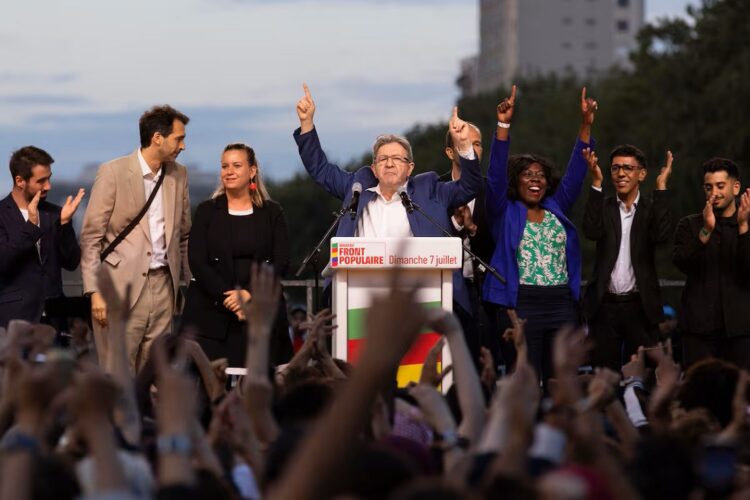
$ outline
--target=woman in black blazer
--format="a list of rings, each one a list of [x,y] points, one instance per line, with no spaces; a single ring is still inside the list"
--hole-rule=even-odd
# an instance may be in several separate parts
[[[246,346],[245,319],[240,304],[252,299],[249,280],[251,264],[256,261],[272,265],[280,277],[286,272],[289,261],[288,233],[283,210],[279,204],[271,200],[263,183],[253,149],[244,144],[230,144],[224,150],[221,161],[221,185],[210,200],[202,202],[195,213],[188,246],[188,258],[193,278],[188,289],[182,325],[197,328],[198,340],[210,359],[227,358],[231,367],[243,366]],[[277,316],[271,346],[271,361],[275,364],[286,362],[292,356],[284,300],[277,311],[268,311]]]

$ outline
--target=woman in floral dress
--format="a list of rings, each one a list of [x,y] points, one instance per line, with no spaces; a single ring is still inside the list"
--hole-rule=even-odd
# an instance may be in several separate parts
[[[483,294],[485,300],[496,305],[498,316],[513,308],[519,317],[526,320],[525,328],[529,359],[545,385],[552,373],[551,346],[555,334],[563,325],[577,323],[581,276],[581,254],[577,230],[567,215],[578,197],[588,170],[587,157],[592,154],[591,128],[598,103],[586,97],[586,88],[581,93],[581,123],[578,136],[565,173],[556,186],[552,177],[553,166],[548,160],[533,154],[514,155],[509,158],[510,125],[514,110],[516,86],[510,96],[497,106],[498,125],[491,149],[488,177],[487,212],[496,244],[491,263],[508,281],[503,283],[491,276],[485,280]]]

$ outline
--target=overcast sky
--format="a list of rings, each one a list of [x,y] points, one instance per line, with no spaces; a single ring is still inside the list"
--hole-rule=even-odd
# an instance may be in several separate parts
[[[402,132],[414,124],[447,118],[458,93],[455,84],[460,59],[476,53],[478,42],[478,0],[159,0],[104,1],[100,0],[28,0],[4,4],[0,21],[0,157],[4,166],[12,149],[30,143],[47,149],[56,159],[53,171],[58,178],[77,179],[86,167],[130,152],[138,145],[137,118],[143,110],[155,103],[169,103],[191,116],[186,149],[180,161],[205,171],[217,170],[219,153],[226,143],[239,140],[253,145],[266,175],[282,180],[301,168],[291,134],[298,122],[293,108],[301,93],[301,82],[308,82],[318,105],[316,123],[332,158],[344,162],[368,149],[376,133]],[[682,15],[689,0],[649,0],[646,18]],[[0,173],[0,188],[11,189],[10,175]]]

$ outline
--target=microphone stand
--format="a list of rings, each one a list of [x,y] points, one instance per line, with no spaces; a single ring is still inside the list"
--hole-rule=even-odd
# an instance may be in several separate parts
[[[446,229],[430,216],[408,196],[402,196],[402,201],[408,212],[411,212],[415,210],[420,214],[434,226],[440,230],[446,237],[457,237],[446,230]],[[471,258],[481,265],[491,274],[503,284],[507,283],[506,279],[492,266],[477,255],[470,249],[465,247],[462,242],[462,249],[471,256]]]
[[[317,244],[304,260],[295,274],[295,277],[299,278],[306,266],[310,265],[314,273],[314,286],[315,290],[314,299],[314,308],[316,312],[319,310],[319,293],[320,289],[319,284],[319,275],[318,268],[315,264],[315,258],[320,252],[327,239],[331,236],[337,227],[340,221],[351,209],[350,207],[343,207],[338,211],[333,212],[335,219],[323,236]]]

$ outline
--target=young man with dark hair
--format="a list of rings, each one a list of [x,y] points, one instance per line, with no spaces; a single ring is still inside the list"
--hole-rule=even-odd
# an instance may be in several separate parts
[[[63,295],[61,269],[74,270],[80,262],[80,251],[72,225],[71,220],[85,193],[81,188],[75,198],[68,196],[63,207],[47,202],[46,197],[51,188],[51,166],[54,160],[47,152],[34,146],[26,146],[12,153],[9,165],[14,184],[11,193],[0,202],[0,327],[6,327],[11,319],[21,319],[38,323],[44,314],[46,300]]]
[[[175,161],[185,146],[185,130],[190,118],[167,105],[152,108],[144,113],[139,121],[141,147],[129,155],[103,164],[98,171],[84,219],[81,238],[82,256],[81,262],[84,294],[91,297],[92,322],[99,360],[107,371],[111,369],[108,363],[108,316],[107,305],[98,288],[97,271],[100,265],[106,266],[120,295],[125,296],[126,286],[131,285],[130,298],[131,317],[124,336],[131,369],[137,372],[147,359],[150,346],[159,335],[172,330],[172,320],[180,280],[189,281],[189,269],[187,263],[187,244],[190,227],[190,208],[186,168]],[[150,196],[157,189],[154,198],[138,224],[102,259],[102,254],[145,206]]]
[[[622,145],[612,150],[610,171],[616,197],[605,197],[602,188],[603,176],[594,156],[589,162],[592,184],[584,214],[583,231],[586,237],[596,242],[596,259],[592,278],[587,288],[584,301],[590,334],[594,341],[592,364],[598,367],[606,367],[619,372],[621,367],[639,347],[654,344],[658,339],[659,325],[663,320],[662,302],[654,258],[657,244],[667,242],[673,235],[674,221],[669,206],[669,194],[667,182],[672,170],[672,154],[668,151],[666,163],[656,180],[656,188],[651,199],[641,195],[640,186],[647,176],[647,165],[645,156],[636,146]]]
[[[746,369],[750,368],[750,270],[750,188],[740,195],[741,185],[738,166],[729,159],[714,158],[703,164],[706,203],[702,212],[685,217],[678,223],[672,262],[686,275],[686,283],[682,296],[681,324],[684,332],[683,343],[685,364],[689,365],[706,357],[718,357],[732,362]]]

